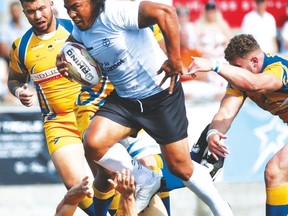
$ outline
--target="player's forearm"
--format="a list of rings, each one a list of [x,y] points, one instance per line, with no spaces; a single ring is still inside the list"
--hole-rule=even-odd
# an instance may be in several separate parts
[[[77,208],[77,205],[64,204],[63,201],[57,206],[56,212],[54,216],[70,216],[74,215],[75,212]]]
[[[231,125],[231,121],[226,119],[218,119],[216,116],[211,123],[209,127],[209,130],[211,130],[215,129],[223,134],[226,134],[229,129]]]
[[[234,118],[234,117],[230,115],[226,112],[225,107],[221,109],[221,107],[219,110],[215,115],[213,118],[212,122],[211,122],[209,127],[209,131],[211,130],[215,130],[221,132],[222,134],[226,134],[226,133],[229,129],[231,125]]]
[[[178,18],[176,13],[175,10],[171,9],[165,11],[166,13],[158,24],[160,28],[163,35],[166,49],[166,53],[169,59],[175,60],[176,61],[180,60],[180,44],[179,25]]]
[[[64,198],[64,203],[67,204],[73,204],[71,205],[76,204],[76,205],[86,196],[85,194],[82,190],[82,185],[81,184],[77,185],[76,185],[69,189]]]
[[[132,195],[128,197],[121,197],[121,209],[122,209],[125,216],[136,216],[138,215],[137,210],[135,199],[133,195]]]
[[[233,66],[228,64],[222,64],[224,65],[220,66],[218,74],[228,81],[228,82],[237,86],[241,89],[245,91],[252,91],[257,87],[255,84],[257,81],[257,76],[254,74],[242,68]]]
[[[16,80],[8,80],[7,84],[8,86],[8,88],[12,95],[13,94],[16,98],[17,97],[17,93],[18,95],[21,88],[24,84],[25,83],[22,83]]]
[[[17,97],[17,91],[19,91],[24,84],[25,84],[27,79],[27,75],[23,74],[24,73],[19,73],[15,72],[12,68],[9,67],[9,72],[7,84],[10,92]]]
[[[274,91],[280,89],[283,85],[282,81],[275,76],[271,74],[265,73],[261,73],[255,74],[249,71],[239,67],[231,66],[233,65],[224,64],[222,67],[221,65],[218,73],[225,79],[230,83],[236,86],[240,89],[247,92],[251,92],[264,93]]]

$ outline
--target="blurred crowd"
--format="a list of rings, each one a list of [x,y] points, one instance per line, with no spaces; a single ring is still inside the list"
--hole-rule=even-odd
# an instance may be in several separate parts
[[[193,60],[190,56],[201,57],[205,57],[220,62],[225,62],[224,55],[224,50],[231,37],[235,34],[235,32],[223,17],[220,9],[214,1],[208,1],[204,6],[200,16],[197,20],[191,22],[191,16],[189,8],[184,5],[176,7],[179,20],[181,47],[181,58],[183,65],[183,72],[185,73]],[[245,33],[252,34],[257,40],[264,51],[273,54],[288,55],[288,3],[286,12],[287,20],[282,27],[277,29],[275,17],[267,11],[267,4],[266,0],[255,0],[254,10],[247,12],[243,18],[241,26],[237,33]],[[14,40],[25,32],[30,26],[27,20],[23,19],[22,8],[18,0],[9,3],[9,20],[5,23],[0,24],[0,104],[10,104],[15,105],[20,103],[8,90],[7,85],[9,58],[9,50]],[[195,102],[220,100],[224,94],[227,83],[224,79],[212,72],[197,74],[196,79],[184,74],[181,79],[183,84],[185,94],[187,101],[197,101]]]

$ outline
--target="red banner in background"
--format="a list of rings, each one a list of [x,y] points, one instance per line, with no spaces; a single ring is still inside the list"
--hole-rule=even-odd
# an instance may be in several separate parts
[[[255,0],[215,0],[216,5],[222,12],[223,16],[232,28],[240,28],[242,20],[245,14],[250,11],[254,9]],[[268,3],[267,10],[269,12],[275,17],[277,24],[277,28],[281,28],[286,20],[288,20],[288,15],[286,15],[286,10],[287,0],[267,0]],[[193,21],[197,20],[204,9],[207,0],[172,0],[175,7],[183,5],[187,6],[190,9],[191,19]]]

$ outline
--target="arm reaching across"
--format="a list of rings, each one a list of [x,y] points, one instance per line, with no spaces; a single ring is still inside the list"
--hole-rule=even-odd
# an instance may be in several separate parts
[[[72,216],[74,213],[80,201],[86,196],[87,196],[92,199],[94,192],[92,187],[92,183],[87,175],[84,179],[83,177],[82,183],[77,185],[76,185],[68,190],[66,194],[62,200],[58,205],[56,211],[55,216]]]

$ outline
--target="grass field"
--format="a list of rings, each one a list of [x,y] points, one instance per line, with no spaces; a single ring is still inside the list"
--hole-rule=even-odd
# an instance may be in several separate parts
[[[17,186],[0,186],[0,216],[53,216],[56,206],[65,194],[65,190],[63,184],[53,184],[51,185],[39,185]],[[265,208],[265,189],[263,183],[235,184],[230,184],[216,183],[216,185],[223,198],[228,201],[232,208],[235,216],[262,216],[266,214],[264,212]],[[188,189],[185,188],[176,190],[171,193],[171,206],[172,216],[211,216],[209,209],[191,192]],[[78,209],[74,216],[86,216],[82,211]]]

